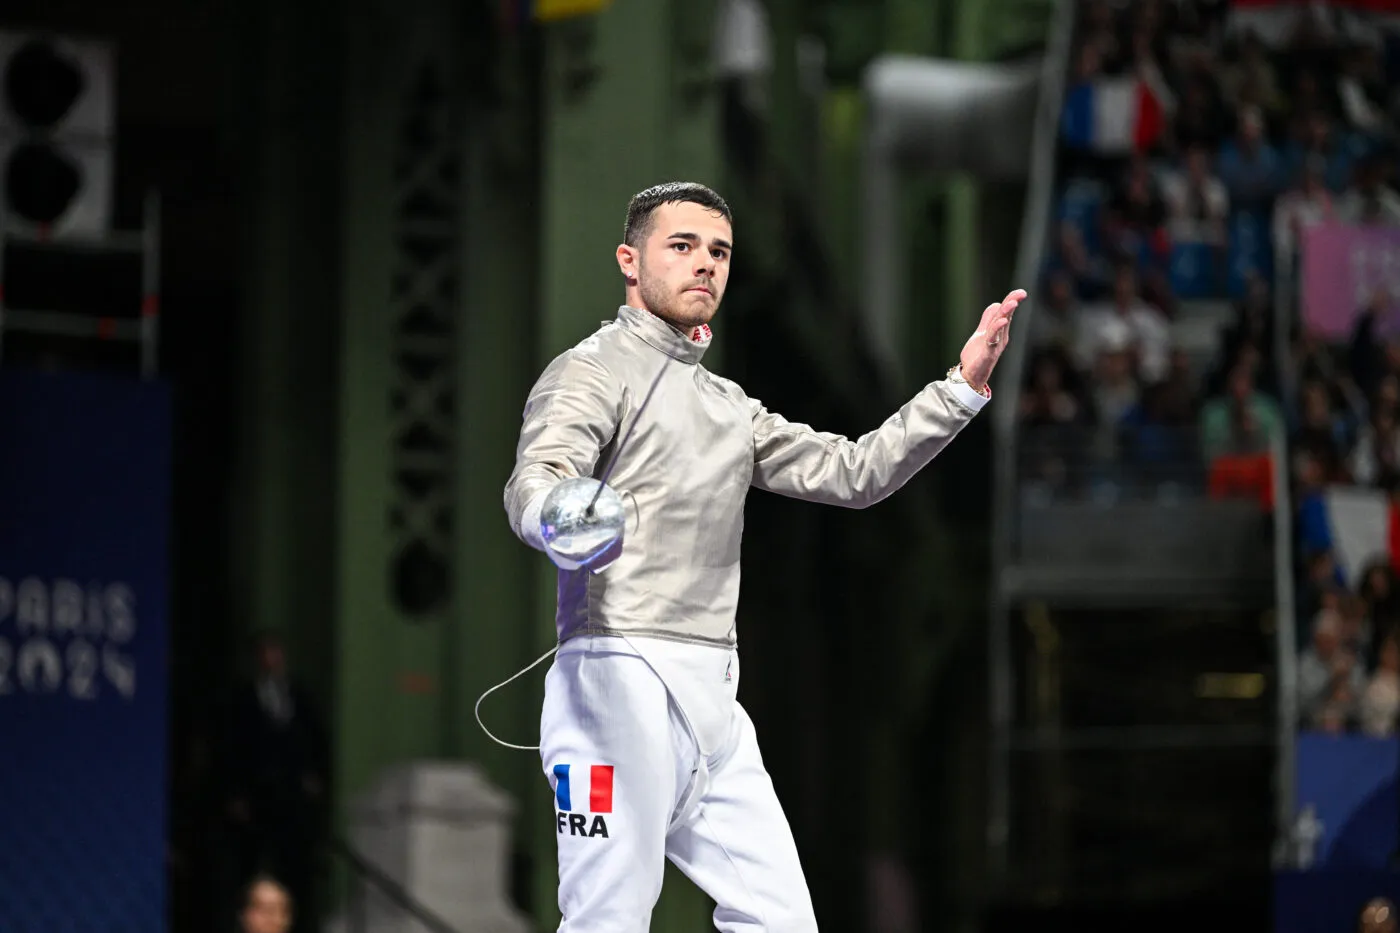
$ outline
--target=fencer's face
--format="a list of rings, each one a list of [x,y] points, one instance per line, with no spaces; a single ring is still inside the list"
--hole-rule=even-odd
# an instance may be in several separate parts
[[[243,925],[246,933],[286,933],[291,923],[291,907],[286,893],[276,885],[265,883],[259,883],[249,893],[249,897],[243,913]]]
[[[622,245],[618,250],[619,263],[625,276],[637,284],[629,288],[633,302],[678,327],[685,329],[708,323],[718,310],[729,277],[732,248],[731,224],[718,212],[691,202],[662,204],[654,213],[648,238],[638,249]]]
[[[270,676],[281,676],[285,671],[285,653],[280,643],[269,640],[260,644],[257,653],[257,660],[260,673]]]

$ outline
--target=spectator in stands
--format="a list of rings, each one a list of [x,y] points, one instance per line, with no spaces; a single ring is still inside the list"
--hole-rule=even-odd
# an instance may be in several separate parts
[[[1325,610],[1336,612],[1339,608],[1340,571],[1330,550],[1318,549],[1309,552],[1305,564],[1306,570],[1295,590],[1295,622],[1300,651],[1311,639],[1312,622]]]
[[[1380,334],[1380,321],[1388,314],[1394,314],[1392,295],[1386,290],[1378,287],[1357,317],[1347,361],[1353,381],[1364,397],[1371,398],[1377,393],[1386,374],[1400,376],[1400,343],[1384,344]]]
[[[1288,146],[1285,161],[1289,177],[1297,177],[1310,157],[1314,157],[1322,161],[1326,186],[1332,191],[1339,192],[1345,189],[1351,177],[1352,160],[1339,135],[1334,131],[1332,119],[1324,109],[1318,108],[1301,111],[1295,120],[1293,137]]]
[[[1088,90],[1092,95],[1093,84],[1108,71],[1107,63],[1116,53],[1116,38],[1111,30],[1105,31],[1087,24],[1072,57],[1072,72],[1067,83],[1067,91],[1072,96]],[[1069,174],[1098,175],[1109,162],[1073,130],[1078,124],[1069,108],[1062,115],[1061,131],[1067,143],[1062,152],[1063,166]]]
[[[1359,592],[1366,605],[1372,620],[1373,631],[1383,632],[1400,630],[1400,593],[1395,584],[1395,571],[1383,560],[1369,564],[1363,573]]]
[[[1175,243],[1205,243],[1220,247],[1227,245],[1226,226],[1230,208],[1230,200],[1224,183],[1212,173],[1210,152],[1203,145],[1192,145],[1185,150],[1181,169],[1165,172],[1161,186],[1166,212],[1168,233]]]
[[[1372,629],[1365,601],[1358,595],[1352,592],[1344,592],[1338,598],[1336,610],[1341,623],[1341,642],[1356,659],[1363,670],[1369,670],[1379,645],[1379,641]]]
[[[1169,120],[1177,105],[1175,96],[1161,66],[1162,49],[1158,44],[1162,34],[1152,23],[1147,11],[1152,8],[1145,5],[1137,8],[1142,15],[1133,29],[1131,41],[1132,62],[1131,71],[1146,87],[1162,109],[1165,117]]]
[[[1351,683],[1338,680],[1331,686],[1330,691],[1315,720],[1315,727],[1321,731],[1332,734],[1339,734],[1349,731],[1355,719],[1359,693]]]
[[[1114,326],[1104,330],[1097,346],[1098,355],[1094,369],[1090,398],[1097,427],[1092,448],[1094,458],[1101,464],[1116,462],[1118,455],[1119,427],[1127,413],[1138,404],[1140,396],[1139,382],[1134,378],[1131,350],[1131,336],[1127,324],[1117,319]]]
[[[1298,378],[1302,380],[1313,379],[1319,380],[1330,386],[1335,386],[1338,373],[1337,361],[1326,345],[1318,335],[1305,327],[1296,328],[1296,337],[1293,355]]]
[[[1357,163],[1352,186],[1343,194],[1338,203],[1338,215],[1344,222],[1355,224],[1395,226],[1400,224],[1400,194],[1385,183],[1388,172],[1387,160],[1381,154],[1371,153]]]
[[[1125,6],[1124,11],[1126,25],[1135,35],[1144,32],[1151,34],[1154,38],[1154,42],[1165,40],[1162,35],[1164,24],[1164,12],[1162,0],[1138,0],[1138,2]],[[1164,47],[1158,50],[1165,51]]]
[[[1229,406],[1229,430],[1222,447],[1218,447],[1220,454],[1225,456],[1246,457],[1257,454],[1267,452],[1269,443],[1267,435],[1259,423],[1257,414],[1251,406],[1241,404]]]
[[[1103,226],[1103,237],[1116,261],[1165,265],[1169,250],[1169,240],[1166,228],[1167,211],[1161,192],[1146,158],[1140,154],[1132,159],[1126,172],[1107,203]]]
[[[1395,734],[1400,705],[1400,645],[1395,634],[1389,634],[1382,640],[1376,669],[1362,696],[1359,707],[1360,729],[1366,734],[1377,737],[1389,736]]]
[[[1109,321],[1098,333],[1094,345],[1095,360],[1092,368],[1093,378],[1090,392],[1095,422],[1101,425],[1116,426],[1122,418],[1139,400],[1139,382],[1134,378],[1133,347],[1133,336],[1129,325],[1123,320],[1116,318]]]
[[[1272,398],[1257,389],[1254,367],[1246,360],[1235,365],[1228,376],[1225,395],[1210,399],[1203,408],[1201,418],[1201,436],[1202,452],[1208,461],[1237,451],[1242,443],[1249,442],[1266,448],[1274,437],[1283,436],[1283,421],[1281,413]]]
[[[1192,396],[1188,386],[1184,391],[1181,380],[1170,378],[1143,390],[1141,401],[1126,412],[1123,418],[1125,452],[1129,462],[1138,467],[1151,471],[1166,468],[1169,474],[1193,461],[1195,452],[1190,432],[1193,423]]]
[[[1326,384],[1318,379],[1310,379],[1304,384],[1301,394],[1301,415],[1297,429],[1293,437],[1293,448],[1311,457],[1320,470],[1322,484],[1336,482],[1344,476],[1344,458],[1351,445],[1350,426],[1345,418],[1335,413]]]
[[[1063,350],[1052,346],[1038,351],[1030,366],[1031,378],[1020,399],[1020,417],[1027,430],[1021,444],[1022,471],[1027,478],[1055,489],[1064,489],[1075,472],[1074,467],[1083,454],[1091,421],[1091,411],[1079,394],[1068,358]]]
[[[1336,611],[1324,610],[1313,620],[1311,645],[1301,654],[1298,669],[1299,707],[1303,722],[1310,727],[1327,731],[1342,731],[1354,715],[1356,702],[1365,687],[1364,672],[1353,655],[1346,650],[1340,639],[1340,620]]]
[[[1265,210],[1276,196],[1283,182],[1283,160],[1278,151],[1266,138],[1264,117],[1258,107],[1249,104],[1239,111],[1236,134],[1222,145],[1218,162],[1218,170],[1230,203],[1243,210]]]
[[[1068,352],[1072,350],[1075,338],[1076,298],[1073,276],[1068,269],[1058,268],[1049,272],[1045,277],[1042,300],[1038,304],[1030,324],[1030,338],[1032,346],[1039,348],[1053,348]]]
[[[1378,408],[1372,411],[1370,423],[1363,428],[1353,451],[1349,465],[1353,481],[1362,485],[1379,485],[1383,477],[1400,473],[1400,431],[1397,427],[1397,414],[1393,408]]]
[[[1167,389],[1163,401],[1167,416],[1174,423],[1182,423],[1186,425],[1194,425],[1198,416],[1199,379],[1193,370],[1191,360],[1187,353],[1179,348],[1174,348],[1169,355],[1167,376],[1162,383]]]
[[[259,875],[247,886],[240,916],[241,933],[287,933],[291,928],[293,912],[290,894],[285,887],[271,876]]]
[[[1319,66],[1316,71],[1295,60],[1290,92],[1290,106],[1293,132],[1306,136],[1312,128],[1309,123],[1310,116],[1314,114],[1334,114],[1337,109],[1334,99],[1319,76],[1320,72],[1325,73],[1325,66]]]
[[[1182,93],[1171,128],[1175,144],[1181,149],[1198,144],[1215,151],[1229,128],[1229,114],[1219,87],[1214,78],[1214,62],[1210,56],[1198,54],[1183,62],[1181,86]]]
[[[1021,399],[1021,420],[1031,427],[1064,425],[1082,423],[1087,420],[1085,408],[1070,385],[1069,367],[1061,349],[1052,347],[1039,352],[1031,367],[1032,379]]]
[[[1217,47],[1224,30],[1228,4],[1225,0],[1180,0],[1168,6],[1165,12],[1170,32],[1180,45],[1186,48]]]
[[[1236,314],[1235,321],[1222,333],[1220,358],[1229,366],[1251,353],[1259,358],[1257,367],[1260,383],[1267,386],[1278,386],[1276,367],[1273,360],[1274,309],[1269,284],[1258,274],[1247,274],[1244,297],[1235,306]]]
[[[1053,251],[1048,261],[1048,267],[1051,272],[1065,272],[1072,282],[1075,297],[1082,301],[1097,300],[1106,289],[1110,277],[1102,257],[1089,253],[1080,230],[1073,222],[1066,220],[1058,225]]]
[[[1370,396],[1370,410],[1373,416],[1377,413],[1387,413],[1393,417],[1400,417],[1400,375],[1388,373],[1382,377]]]
[[[1337,32],[1333,17],[1324,5],[1309,4],[1298,10],[1293,22],[1293,29],[1286,46],[1286,56],[1299,70],[1325,73],[1331,70],[1337,49]]]
[[[1257,120],[1261,136],[1268,120],[1279,121],[1285,112],[1285,100],[1281,91],[1277,71],[1268,57],[1267,50],[1257,33],[1251,30],[1239,36],[1235,59],[1222,70],[1222,90],[1226,102],[1242,116],[1249,111]]]
[[[1076,343],[1076,355],[1079,365],[1085,369],[1102,368],[1105,352],[1112,358],[1108,364],[1108,371],[1116,373],[1116,355],[1119,351],[1129,354],[1130,380],[1134,371],[1147,384],[1155,383],[1166,377],[1172,348],[1170,327],[1164,315],[1140,297],[1137,274],[1131,263],[1123,262],[1118,266],[1114,279],[1112,296],[1110,302],[1086,306],[1081,310]],[[1117,397],[1125,398],[1125,386],[1119,386],[1111,391]],[[1123,412],[1136,400],[1136,394],[1124,405]]]
[[[1089,0],[1084,5],[1080,20],[1083,39],[1081,49],[1092,49],[1095,54],[1095,66],[1086,76],[1097,75],[1103,62],[1116,62],[1121,58],[1117,24],[1114,10],[1108,0]],[[1080,77],[1086,77],[1085,71],[1081,68]],[[1085,61],[1081,57],[1081,64]]]
[[[1091,34],[1087,34],[1078,47],[1074,60],[1074,68],[1070,81],[1071,85],[1089,82],[1102,75],[1104,68],[1104,59],[1109,53],[1105,51],[1105,41]]]
[[[1297,174],[1296,184],[1282,195],[1275,205],[1273,219],[1273,238],[1277,261],[1291,264],[1302,239],[1303,231],[1313,225],[1337,220],[1337,211],[1332,192],[1326,187],[1326,158],[1313,152],[1305,158]]]
[[[1376,48],[1369,44],[1359,43],[1343,51],[1339,58],[1336,91],[1344,117],[1351,128],[1371,136],[1389,136],[1393,129],[1388,113],[1389,91]]]

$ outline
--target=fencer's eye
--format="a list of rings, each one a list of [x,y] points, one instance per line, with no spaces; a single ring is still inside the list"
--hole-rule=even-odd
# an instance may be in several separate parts
[[[682,242],[675,243],[672,247],[682,252],[688,251],[690,246],[688,243]]]

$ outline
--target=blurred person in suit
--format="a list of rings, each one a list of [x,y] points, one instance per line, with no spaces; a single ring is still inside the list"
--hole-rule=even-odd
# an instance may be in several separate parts
[[[296,929],[309,929],[322,810],[326,784],[327,756],[324,731],[307,691],[289,673],[285,646],[277,634],[263,633],[254,638],[253,676],[238,688],[231,703],[225,774],[228,784],[228,813],[232,824],[233,854],[239,882],[262,872],[274,872],[295,902],[304,906]]]

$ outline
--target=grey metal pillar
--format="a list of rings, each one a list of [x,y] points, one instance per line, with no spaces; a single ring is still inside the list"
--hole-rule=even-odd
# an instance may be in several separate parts
[[[896,383],[902,383],[906,365],[900,349],[906,338],[901,317],[906,301],[908,257],[904,252],[900,208],[900,183],[908,173],[965,171],[986,179],[1024,179],[1031,165],[1032,133],[1044,70],[1038,62],[1005,65],[950,62],[894,54],[875,60],[865,74],[867,129],[862,169],[863,316],[875,350]]]
[[[1008,65],[952,63],[905,56],[888,56],[873,62],[864,79],[869,122],[862,169],[863,314],[875,349],[896,383],[904,383],[904,312],[909,271],[900,230],[900,182],[911,173],[963,171],[988,180],[1028,180],[1027,208],[1017,244],[1017,281],[1033,282],[1042,256],[1054,181],[1054,146],[1075,4],[1059,3],[1051,29],[1047,51],[1040,61]],[[1012,694],[1008,618],[1010,608],[994,582],[991,598],[991,686],[992,750],[988,840],[993,878],[1003,871],[1009,798],[1007,753]],[[1009,561],[1014,514],[1015,390],[1025,363],[1024,342],[1014,342],[998,373],[997,389],[1002,399],[992,413],[996,435],[994,530],[995,581]],[[1033,312],[1034,295],[1021,314]]]

